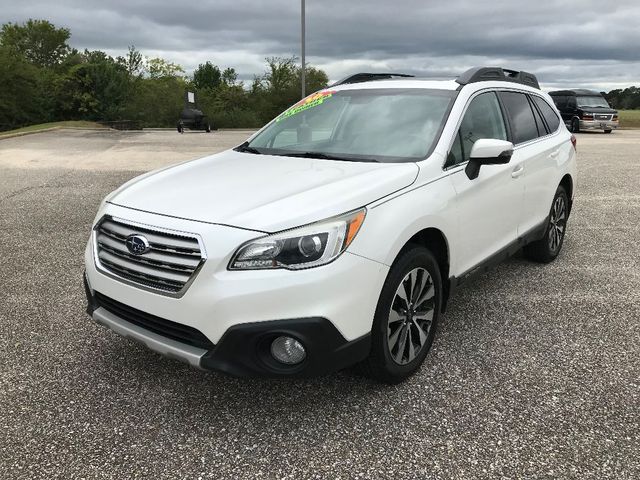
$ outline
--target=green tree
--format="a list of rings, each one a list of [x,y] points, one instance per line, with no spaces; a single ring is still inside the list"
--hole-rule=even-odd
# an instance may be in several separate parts
[[[222,82],[228,86],[233,86],[237,84],[238,80],[238,76],[234,68],[226,68],[222,73]]]
[[[0,83],[1,87],[0,102],[0,130],[4,130],[18,127],[27,124],[39,122],[41,117],[40,95],[42,94],[38,78],[38,68],[27,62],[22,57],[17,57],[8,49],[0,46]]]
[[[319,90],[326,88],[328,84],[329,80],[328,76],[323,70],[308,66],[305,69],[305,82],[306,92],[310,94]],[[297,68],[297,83],[299,87],[301,80],[301,68]]]
[[[146,71],[149,77],[156,79],[170,77],[177,77],[185,73],[184,69],[179,65],[165,60],[161,58],[151,58],[147,60]]]
[[[261,77],[255,78],[250,91],[263,122],[267,122],[300,99],[301,69],[298,65],[296,57],[270,57],[266,59],[268,71]],[[321,70],[307,66],[306,71],[306,92],[311,93],[326,87],[328,79],[327,75]]]
[[[30,19],[25,24],[9,23],[4,24],[0,33],[0,45],[7,48],[12,52],[24,58],[29,62],[40,67],[52,67],[59,64],[69,52],[68,40],[71,32],[65,28],[58,28],[46,20],[36,20]]]
[[[222,71],[210,62],[199,65],[191,82],[180,65],[158,58],[146,58],[131,45],[126,54],[115,59],[101,51],[79,51],[68,47],[69,30],[55,26],[44,20],[31,20],[21,25],[8,23],[0,27],[0,130],[49,121],[74,119],[101,120],[136,120],[143,126],[174,126],[182,109],[185,90],[197,89],[200,107],[215,125],[221,127],[259,127],[298,100],[300,93],[300,70],[295,57],[286,58],[274,57],[268,58],[265,74],[256,77],[248,89],[240,80],[234,68],[230,67]],[[307,91],[312,92],[325,87],[329,79],[323,71],[312,67],[307,67],[306,75]],[[620,90],[621,103],[634,106],[635,91]]]
[[[144,73],[145,67],[144,58],[140,52],[136,50],[135,46],[131,45],[128,49],[127,55],[125,57],[117,56],[117,62],[125,67],[130,77],[140,77]]]
[[[183,77],[173,76],[166,76],[159,78],[142,78],[134,83],[131,87],[123,113],[123,118],[139,122],[144,127],[174,127],[177,121],[183,105],[184,91],[188,87]]]
[[[120,120],[128,93],[129,81],[128,72],[125,67],[103,52],[99,51],[86,51],[83,55],[84,62],[71,67],[64,80],[60,103],[61,109],[68,118],[73,118],[93,120]]]
[[[618,89],[612,90],[604,95],[607,100],[613,108],[620,109],[640,109],[640,88],[633,86],[623,89]]]
[[[221,82],[222,76],[219,68],[208,61],[207,62],[198,66],[193,75],[193,82],[196,88],[204,90],[205,89],[213,89],[219,86]]]

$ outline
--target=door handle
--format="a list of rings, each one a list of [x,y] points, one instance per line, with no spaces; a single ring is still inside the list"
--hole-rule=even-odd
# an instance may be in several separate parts
[[[517,165],[513,170],[511,174],[512,178],[517,178],[523,174],[524,173],[524,169],[523,165]]]
[[[549,156],[552,158],[556,158],[559,154],[559,150],[554,150],[556,151],[551,152]]]

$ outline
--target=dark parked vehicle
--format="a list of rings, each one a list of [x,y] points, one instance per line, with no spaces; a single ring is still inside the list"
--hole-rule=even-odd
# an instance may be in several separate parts
[[[192,130],[203,130],[208,133],[211,131],[211,126],[206,117],[201,110],[194,108],[184,108],[181,113],[180,118],[177,124],[177,130],[179,133],[183,133],[185,128]]]
[[[565,123],[571,132],[577,133],[583,130],[603,130],[606,134],[619,127],[618,112],[610,107],[606,100],[599,92],[583,89],[572,89],[568,90],[549,92]]]

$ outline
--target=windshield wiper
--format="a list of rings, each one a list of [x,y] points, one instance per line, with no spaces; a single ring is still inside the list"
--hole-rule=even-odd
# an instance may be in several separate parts
[[[328,160],[347,161],[356,162],[378,162],[375,160],[369,158],[365,159],[346,157],[342,156],[329,154],[321,152],[305,151],[303,152],[291,152],[274,154],[274,155],[281,156],[295,157],[308,158],[323,159]]]
[[[258,154],[259,155],[263,153],[253,147],[249,146],[249,142],[247,141],[235,148],[234,147],[234,151],[241,152],[256,154]]]

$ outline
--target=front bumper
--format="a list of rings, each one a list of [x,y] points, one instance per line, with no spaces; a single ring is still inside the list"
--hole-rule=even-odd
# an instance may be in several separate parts
[[[230,227],[170,218],[109,205],[99,216],[107,214],[146,225],[196,233],[201,237],[207,258],[193,282],[181,297],[175,298],[119,281],[96,267],[92,242],[88,243],[85,258],[89,310],[93,319],[120,334],[138,340],[157,352],[179,359],[199,368],[220,370],[235,375],[317,375],[336,370],[361,360],[369,351],[369,335],[379,295],[389,267],[377,262],[346,252],[335,261],[325,266],[304,270],[228,271],[226,267],[237,247],[246,241],[265,234]],[[193,346],[131,323],[121,316],[97,304],[95,300],[96,293],[142,313],[200,332],[211,344],[194,350]],[[283,369],[264,359],[264,346],[274,334],[287,332],[301,340],[307,349],[307,359],[299,368]]]
[[[135,318],[136,309],[127,308],[128,315],[123,315],[121,310],[114,308],[112,301],[105,301],[103,296],[93,291],[84,275],[84,284],[87,301],[87,312],[97,323],[110,329],[121,336],[140,342],[153,351],[203,370],[213,370],[236,376],[317,376],[333,372],[352,365],[366,358],[370,349],[370,333],[352,341],[347,341],[329,320],[319,317],[269,321],[232,326],[223,336],[217,345],[191,345],[167,336],[166,322],[158,318],[159,324],[142,326]],[[280,335],[293,336],[305,346],[306,356],[303,362],[292,366],[280,364],[270,356],[270,343]]]
[[[619,121],[603,120],[580,120],[580,130],[612,130],[617,129],[619,125]]]

